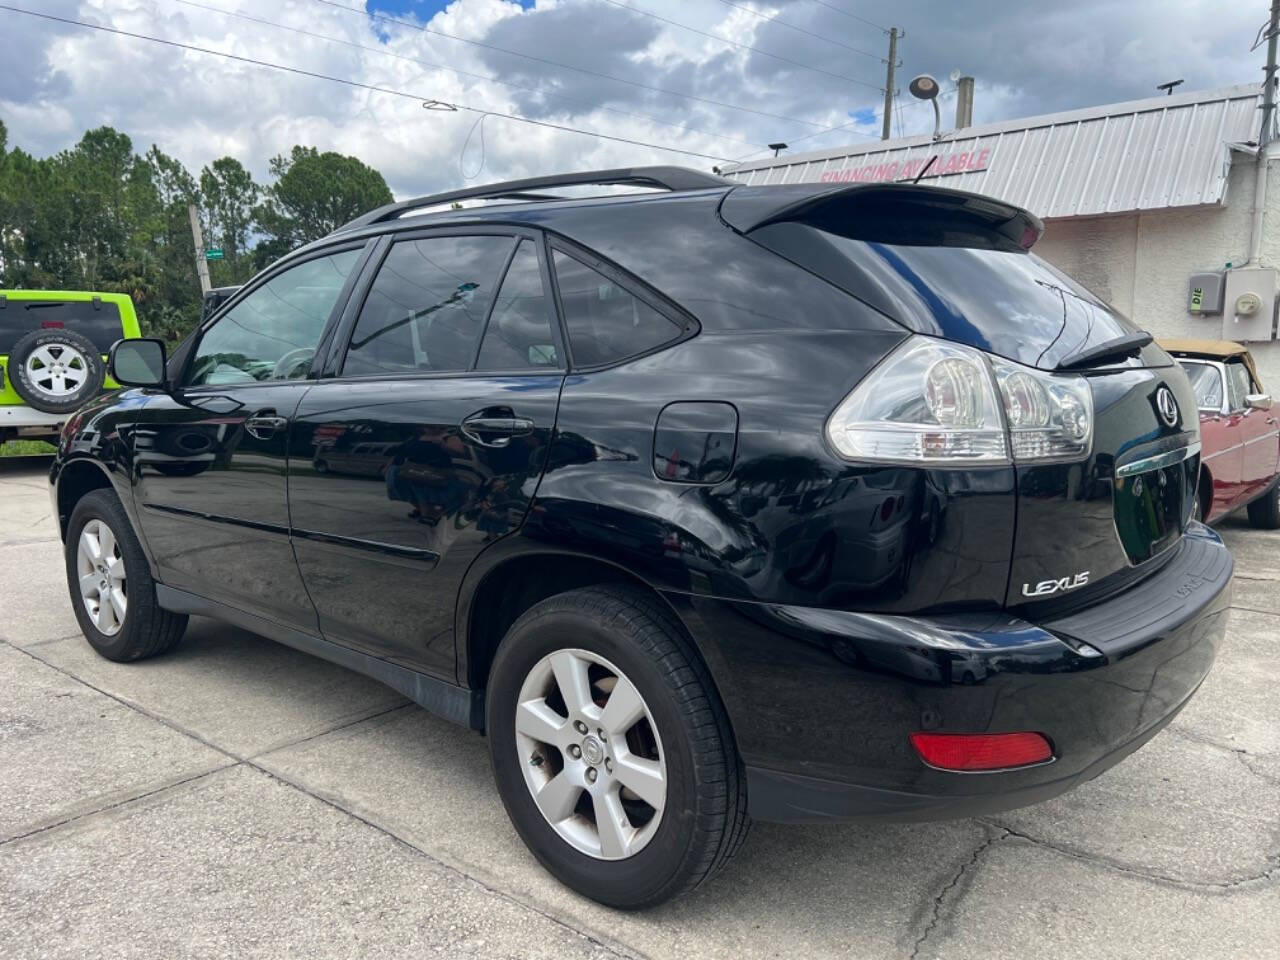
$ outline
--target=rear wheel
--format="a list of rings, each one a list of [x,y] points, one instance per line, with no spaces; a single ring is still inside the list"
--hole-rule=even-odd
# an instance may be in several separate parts
[[[527,611],[510,629],[496,656],[487,693],[487,729],[495,778],[507,811],[525,843],[549,871],[577,892],[610,906],[632,909],[652,906],[689,891],[715,873],[739,847],[747,831],[745,781],[726,716],[705,669],[670,613],[648,594],[627,588],[600,587],[576,590],[544,600]]]
[[[152,656],[170,649],[179,641],[187,625],[187,616],[174,614],[159,607],[146,558],[117,497],[111,490],[101,489],[90,492],[76,504],[68,525],[65,552],[67,578],[75,614],[85,636],[94,649],[108,659],[124,662]]]
[[[1262,529],[1280,529],[1280,480],[1276,480],[1264,495],[1249,504],[1247,508],[1249,520],[1254,527]]]

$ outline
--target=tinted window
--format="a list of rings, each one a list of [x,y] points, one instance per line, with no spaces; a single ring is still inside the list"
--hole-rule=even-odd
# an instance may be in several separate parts
[[[574,364],[585,366],[609,363],[645,352],[676,338],[681,331],[677,325],[602,274],[559,251],[553,251],[556,276]]]
[[[1208,364],[1185,361],[1182,364],[1197,399],[1197,408],[1207,410],[1220,410],[1223,402],[1223,386],[1221,374],[1216,367]]]
[[[557,367],[558,363],[548,299],[544,292],[537,254],[533,243],[525,239],[520,245],[503,281],[487,325],[476,368],[480,370],[516,370],[524,368]]]
[[[343,375],[371,375],[393,373],[455,371],[471,369],[476,348],[502,269],[513,246],[513,238],[505,236],[447,236],[394,243],[379,270],[360,313],[344,363]]]
[[[66,329],[84,335],[105,355],[112,344],[123,337],[122,324],[117,305],[101,301],[95,304],[91,302],[26,301],[9,298],[0,302],[0,354],[10,354],[17,342],[31,332],[43,329]]]
[[[227,384],[306,377],[325,325],[361,251],[351,250],[310,260],[287,269],[256,289],[204,332],[189,369],[188,384]]]
[[[1244,409],[1246,396],[1253,392],[1251,388],[1251,379],[1247,369],[1241,361],[1229,361],[1226,366],[1229,387],[1230,409],[1235,410]]]
[[[1137,331],[1133,324],[1079,284],[1034,254],[957,246],[908,246],[849,239],[834,233],[802,226],[787,233],[787,245],[779,251],[920,333],[952,339],[1048,370],[1081,351]]]

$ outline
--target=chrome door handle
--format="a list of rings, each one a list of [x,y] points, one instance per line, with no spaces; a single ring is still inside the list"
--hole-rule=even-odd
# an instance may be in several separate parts
[[[258,415],[247,418],[244,425],[246,432],[258,439],[264,440],[268,439],[278,431],[285,428],[288,423],[287,418],[273,415]]]
[[[479,412],[463,420],[460,426],[461,432],[470,440],[478,445],[501,448],[508,446],[513,437],[524,436],[533,432],[534,422],[527,418],[510,415],[499,415],[489,416]]]

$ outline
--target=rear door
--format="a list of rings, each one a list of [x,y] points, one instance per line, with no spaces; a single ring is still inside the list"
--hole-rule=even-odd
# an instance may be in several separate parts
[[[330,250],[276,270],[202,332],[190,350],[174,361],[185,368],[173,393],[153,396],[138,414],[135,437],[136,497],[141,525],[165,584],[313,633],[316,615],[303,587],[289,540],[286,471],[287,424],[309,388],[313,358],[340,312],[364,252],[360,244]]]
[[[536,489],[556,418],[564,354],[548,288],[546,257],[538,234],[510,229],[488,232],[427,230],[385,241],[386,250],[362,300],[348,311],[345,353],[334,358],[329,374],[301,401],[290,439],[290,502],[295,552],[325,637],[449,680],[455,680],[454,609],[460,579],[479,551],[519,526]]]

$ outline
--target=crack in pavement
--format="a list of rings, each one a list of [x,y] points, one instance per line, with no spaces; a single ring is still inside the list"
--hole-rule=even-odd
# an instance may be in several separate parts
[[[977,847],[966,861],[962,863],[951,879],[933,899],[931,916],[923,931],[915,941],[909,960],[917,960],[921,950],[940,922],[944,903],[949,893],[959,884],[966,873],[977,864],[980,859],[992,846],[1006,839],[1013,833],[1006,828],[983,821],[978,821],[1001,831],[1001,833],[987,836]]]
[[[167,728],[184,735],[229,758],[234,762],[172,784],[143,793],[29,832],[22,837],[38,834],[109,811],[205,777],[240,766],[247,767],[336,810],[410,850],[445,871],[477,886],[487,893],[534,913],[594,946],[624,960],[645,960],[645,955],[621,944],[606,943],[595,935],[578,929],[567,921],[522,898],[493,886],[438,858],[423,848],[337,801],[314,792],[303,784],[294,782],[256,762],[255,757],[285,749],[395,711],[415,706],[412,702],[400,704],[305,737],[287,744],[278,744],[251,757],[241,757],[192,731],[129,700],[105,690],[28,651],[4,642],[11,648]],[[17,836],[6,843],[22,838]]]
[[[1268,853],[1265,858],[1274,865],[1255,874],[1218,881],[1193,881],[1153,871],[1143,870],[1119,860],[1101,854],[1091,853],[1038,837],[985,818],[978,818],[980,823],[1006,831],[1001,840],[1016,839],[1092,865],[1113,870],[1139,879],[1179,889],[1200,892],[1229,890],[1245,885],[1256,884],[1261,885],[1280,877],[1280,853]]]
[[[1218,742],[1208,737],[1180,724],[1175,724],[1168,727],[1168,732],[1183,739],[1229,753],[1242,763],[1252,775],[1269,783],[1280,785],[1280,779],[1271,774],[1255,768],[1252,761],[1262,759],[1261,755],[1250,752],[1244,748]]]
[[[168,783],[93,809],[5,838],[0,838],[0,847],[44,833],[107,812],[131,805],[146,798],[153,797],[220,772],[240,766],[240,762],[234,762],[213,767]]]

